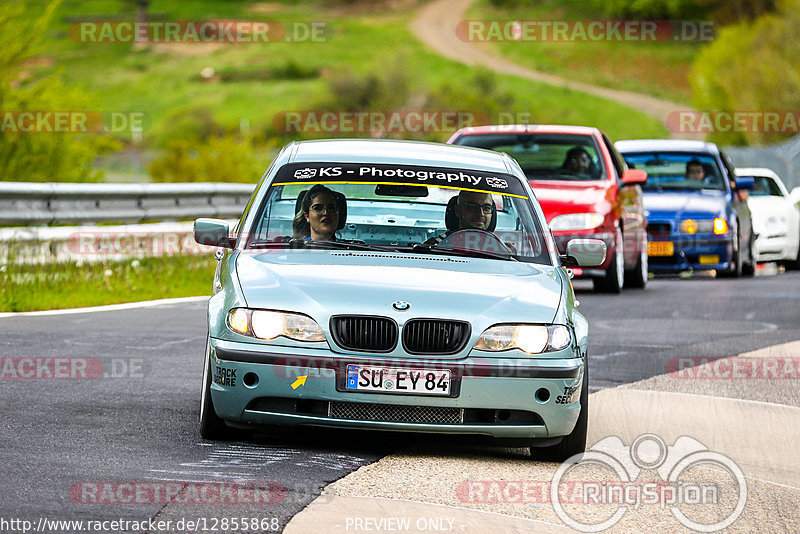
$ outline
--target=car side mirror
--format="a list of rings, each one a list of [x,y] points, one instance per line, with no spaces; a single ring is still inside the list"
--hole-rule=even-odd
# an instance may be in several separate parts
[[[735,181],[736,187],[737,189],[752,190],[755,185],[755,179],[751,176],[744,176],[742,177],[737,177]]]
[[[798,186],[793,188],[789,195],[790,200],[794,205],[800,204],[800,186]]]
[[[560,256],[563,265],[567,267],[595,267],[603,264],[606,258],[607,250],[607,246],[603,241],[596,239],[571,239],[567,244],[566,251],[566,255]]]
[[[627,185],[644,185],[647,181],[647,172],[643,170],[639,169],[626,169],[621,178],[622,182]]]
[[[194,223],[193,229],[195,241],[199,244],[204,245],[228,248],[233,248],[234,246],[229,237],[229,226],[226,220],[208,218],[198,218]]]

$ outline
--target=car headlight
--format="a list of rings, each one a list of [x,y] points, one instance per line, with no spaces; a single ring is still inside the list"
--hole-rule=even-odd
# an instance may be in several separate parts
[[[493,352],[517,349],[532,354],[562,350],[570,345],[572,339],[569,329],[563,325],[516,325],[510,324],[493,326],[485,330],[474,345],[474,349]]]
[[[604,218],[602,213],[577,213],[560,215],[553,218],[549,224],[550,228],[555,231],[572,230],[584,230],[597,228],[603,224]]]
[[[766,227],[784,227],[786,224],[786,217],[782,216],[769,216],[766,221]]]
[[[687,219],[680,222],[680,232],[685,234],[692,235],[699,233],[713,233],[716,235],[725,235],[728,231],[728,223],[722,218],[716,218],[712,219],[702,219],[698,220],[692,219]]]
[[[235,308],[230,310],[227,316],[227,323],[229,328],[238,333],[266,340],[270,340],[282,336],[295,340],[313,342],[327,340],[318,324],[311,318],[305,315],[292,313],[263,310],[254,310],[243,308]]]

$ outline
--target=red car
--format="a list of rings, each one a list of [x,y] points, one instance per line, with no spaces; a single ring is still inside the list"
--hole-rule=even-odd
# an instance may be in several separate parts
[[[573,269],[576,275],[592,278],[595,290],[617,293],[624,287],[645,288],[648,276],[647,235],[641,185],[647,181],[647,175],[643,170],[629,169],[607,136],[600,130],[589,127],[544,125],[475,126],[460,129],[448,140],[449,144],[478,147],[507,153],[517,161],[528,178],[550,226],[561,254],[566,252],[566,243],[573,238],[595,238],[604,240],[609,250],[605,263],[594,269]]]

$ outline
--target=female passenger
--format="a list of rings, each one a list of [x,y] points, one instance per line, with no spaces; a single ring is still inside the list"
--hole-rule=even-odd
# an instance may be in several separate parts
[[[301,209],[296,215],[293,221],[293,238],[297,238],[315,240],[336,240],[335,232],[339,224],[339,209],[332,190],[320,184],[316,184],[306,192],[301,204]]]

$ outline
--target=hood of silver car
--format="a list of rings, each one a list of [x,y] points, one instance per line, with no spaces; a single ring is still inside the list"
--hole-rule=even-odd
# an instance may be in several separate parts
[[[549,323],[553,321],[561,298],[562,284],[555,267],[520,262],[433,255],[415,255],[398,253],[306,250],[278,250],[258,254],[246,253],[237,258],[237,273],[248,307],[305,313],[311,316],[325,329],[331,316],[342,314],[375,315],[392,317],[400,324],[415,317],[467,320],[476,328],[484,328],[493,324],[514,322],[535,323]]]

